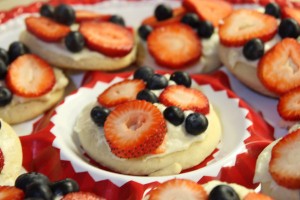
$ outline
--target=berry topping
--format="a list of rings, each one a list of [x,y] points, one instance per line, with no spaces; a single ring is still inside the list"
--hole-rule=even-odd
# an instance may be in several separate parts
[[[4,106],[10,103],[12,99],[12,95],[11,91],[7,88],[3,86],[0,86],[0,107]]]
[[[1,173],[1,172],[4,166],[4,156],[2,151],[0,147],[0,175]]]
[[[127,55],[132,49],[134,45],[134,40],[133,33],[129,30],[122,26],[113,23],[107,22],[102,22],[89,21],[85,22],[81,22],[79,30],[82,33],[86,41],[88,47],[93,50],[97,51],[105,55],[113,57],[121,57]]]
[[[163,75],[159,74],[155,74],[148,79],[146,87],[151,90],[157,90],[162,89],[168,86],[168,82],[167,78]]]
[[[95,124],[97,124],[99,126],[104,126],[104,124],[108,115],[109,115],[110,111],[110,110],[104,107],[95,106],[91,111],[90,116],[91,114],[91,117]]]
[[[200,21],[198,26],[197,29],[197,33],[200,38],[210,38],[214,32],[214,27],[212,23],[208,21]]]
[[[182,17],[181,22],[190,26],[193,28],[197,28],[199,24],[199,17],[194,13],[187,13]]]
[[[68,33],[68,34],[65,38],[65,44],[68,50],[70,50],[72,52],[78,52],[82,50],[84,48],[85,42],[83,35],[80,32],[76,31],[72,31]]]
[[[277,23],[276,18],[259,12],[254,10],[239,9],[235,11],[229,16],[224,20],[224,24],[220,28],[219,33],[220,37],[220,41],[223,45],[230,46],[241,46],[251,39],[258,38],[265,42],[271,39],[277,32],[277,27],[278,27]]]
[[[244,45],[243,50],[243,55],[249,60],[256,60],[262,57],[264,53],[264,44],[260,39],[256,38],[250,40]]]
[[[295,20],[299,23],[300,23],[300,12],[299,8],[294,8],[286,6],[284,7],[282,7],[282,17],[283,19],[287,18],[291,18]]]
[[[155,200],[174,199],[207,199],[207,194],[204,188],[200,185],[190,180],[180,179],[171,179],[173,180],[166,181],[157,187],[150,191],[149,196],[149,200]]]
[[[215,27],[219,26],[220,21],[226,17],[232,12],[232,8],[231,4],[225,1],[219,0],[200,1],[198,0],[183,0],[182,4],[185,8],[186,7],[188,11],[195,12],[199,17],[202,20],[208,21],[212,23]]]
[[[30,54],[26,54],[19,57],[9,66],[6,78],[6,82],[9,89],[14,93],[20,96],[27,97],[37,97],[45,94],[51,90],[55,84],[56,81],[53,69],[49,64],[37,56]]]
[[[109,20],[111,17],[111,15],[107,14],[102,14],[90,11],[84,10],[76,10],[75,13],[76,19],[74,20],[78,23],[85,21],[89,21],[93,20],[100,21],[109,21]]]
[[[297,38],[300,34],[300,27],[297,21],[291,18],[287,18],[282,20],[281,21],[281,22],[278,29],[278,34],[279,34],[281,38],[286,38],[288,37],[293,38]]]
[[[154,76],[154,69],[149,67],[143,66],[144,67],[139,67],[136,71],[135,69],[134,75],[134,79],[141,79],[145,81],[146,83],[152,76],[153,74]]]
[[[139,92],[145,88],[145,84],[144,81],[137,79],[133,79],[135,80],[126,80],[113,84],[102,93],[98,96],[98,101],[102,106],[107,107],[113,107],[119,104],[126,102],[126,101],[135,100],[138,93]]]
[[[172,17],[173,15],[172,8],[168,5],[164,4],[159,4],[156,8],[155,7],[154,14],[157,20],[162,21],[160,20],[165,20]]]
[[[43,4],[40,8],[39,12],[41,16],[47,17],[48,18],[52,18],[53,20],[54,16],[54,7],[48,4]]]
[[[53,198],[53,193],[50,187],[50,185],[46,184],[42,184],[38,182],[34,182],[32,183],[27,185],[25,191],[25,198],[39,198],[45,200],[52,200]]]
[[[243,200],[273,200],[272,198],[263,194],[253,192],[249,192],[244,198]]]
[[[28,172],[30,173],[26,173],[22,174],[16,179],[15,184],[16,187],[24,191],[27,187],[29,185],[33,183],[37,183],[41,185],[50,185],[50,181],[49,181],[48,177],[43,174],[35,172]]]
[[[152,103],[156,103],[158,102],[158,98],[157,97],[151,90],[145,89],[141,91],[137,94],[137,95],[136,99],[140,100],[144,100]]]
[[[265,14],[271,15],[272,16],[276,18],[280,18],[281,16],[281,11],[280,7],[277,3],[273,2],[269,3],[265,6]]]
[[[300,44],[294,39],[290,38],[286,38],[276,44],[273,48],[266,52],[260,61],[258,65],[257,73],[259,78],[263,85],[271,91],[280,95],[300,85],[300,61],[299,57],[300,53]]]
[[[184,119],[185,115],[184,117],[184,112],[179,108],[175,106],[169,106],[171,107],[167,107],[163,112],[163,114],[165,118],[166,119],[171,123],[176,126],[177,126],[183,123]]]
[[[4,61],[0,59],[0,80],[1,80],[5,79],[7,72],[7,66]]]
[[[115,24],[122,25],[120,26],[125,26],[125,22],[123,17],[119,15],[112,15],[109,20],[111,22]]]
[[[66,25],[70,25],[74,23],[75,21],[75,13],[74,9],[70,6],[65,4],[61,4],[57,6],[56,5],[54,12],[54,19],[59,23]]]
[[[207,97],[200,91],[196,89],[192,88],[188,88],[184,86],[180,85],[173,85],[169,86],[161,93],[159,97],[159,101],[166,106],[176,106],[182,109],[183,110],[192,110],[196,112],[199,112],[205,115],[209,113],[209,103]]]
[[[14,42],[9,45],[8,53],[9,59],[10,64],[12,62],[18,57],[25,54],[30,53],[30,52],[27,46],[24,44],[18,41],[16,41]]]
[[[183,68],[198,61],[201,55],[201,44],[199,39],[196,34],[190,26],[183,24],[179,23],[175,23],[166,26],[157,28],[152,31],[148,37],[147,41],[148,47],[149,52],[154,58],[156,62],[160,65],[174,69]]]
[[[280,96],[279,101],[277,107],[278,112],[281,117],[286,120],[291,121],[296,121],[300,120],[300,104],[297,102],[300,102],[300,88],[298,87],[296,88],[291,90],[284,94]]]
[[[209,195],[209,200],[221,200],[219,199],[226,200],[240,200],[239,196],[238,195],[234,190],[233,188],[227,185],[219,185],[212,189],[212,190]]]
[[[146,41],[149,35],[153,30],[153,28],[149,25],[141,25],[138,29],[138,33],[141,38]]]
[[[184,85],[186,87],[190,87],[192,82],[191,79],[191,78],[187,72],[181,71],[175,71],[177,72],[173,72],[170,77],[170,80],[174,81],[177,85]]]
[[[106,200],[102,198],[93,193],[87,192],[73,192],[75,193],[70,193],[63,197],[62,200]]]
[[[24,198],[24,192],[21,190],[13,186],[0,186],[0,196],[1,200],[23,200]]]
[[[70,31],[69,27],[58,23],[48,18],[44,17],[38,17],[30,16],[25,19],[25,23],[28,31],[40,39],[46,42],[57,42],[64,38]]]
[[[191,113],[186,117],[185,124],[185,129],[187,132],[188,133],[194,135],[198,135],[202,133],[207,130],[208,125],[208,121],[204,114],[198,113]]]
[[[4,49],[0,47],[0,59],[4,61],[3,62],[6,64],[9,64],[9,57],[8,52]]]
[[[296,189],[300,188],[300,180],[299,165],[299,161],[298,157],[300,149],[299,143],[300,139],[300,129],[296,130],[284,136],[273,148],[271,154],[271,159],[269,163],[269,171],[276,183],[284,187],[291,189]]]
[[[79,186],[77,182],[72,179],[68,178],[65,178],[67,179],[57,181],[57,182],[52,183],[51,188],[52,192],[53,190],[54,195],[58,196],[61,195],[65,195],[72,192],[78,192],[79,190]]]
[[[104,134],[112,152],[117,156],[123,158],[134,158],[139,157],[152,152],[162,144],[167,130],[165,121],[163,116],[159,109],[151,103],[146,101],[138,100],[133,100],[119,105],[111,112],[106,121],[104,125]]]

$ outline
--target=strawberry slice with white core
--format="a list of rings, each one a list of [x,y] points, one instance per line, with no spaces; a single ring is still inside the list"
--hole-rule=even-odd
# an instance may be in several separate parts
[[[199,60],[201,56],[201,45],[200,40],[192,28],[187,25],[179,23],[175,23],[154,29],[149,35],[147,39],[148,50],[158,64],[162,66],[174,69],[185,68]]]
[[[157,200],[176,199],[180,199],[199,200],[204,200],[208,199],[208,197],[207,193],[203,187],[203,186],[194,182],[190,180],[184,179],[173,179],[168,181],[167,181],[159,185],[154,189],[149,192],[149,200]]]
[[[0,199],[3,200],[23,200],[24,198],[24,192],[20,189],[13,186],[0,186]]]
[[[160,94],[159,99],[159,101],[166,106],[175,106],[180,108],[183,110],[190,110],[204,114],[204,115],[209,113],[209,102],[207,97],[200,91],[196,89],[192,88],[188,88],[184,86],[180,85],[172,85],[165,88],[165,90]]]
[[[300,119],[300,87],[298,87],[280,96],[279,101],[277,107],[278,112],[281,117],[286,120],[291,121],[299,121]]]
[[[73,193],[69,193],[62,198],[62,200],[105,200],[104,198],[100,197],[93,193],[87,192],[71,192]]]
[[[123,158],[134,158],[142,156],[146,154],[150,154],[162,144],[167,130],[165,121],[163,116],[159,109],[151,103],[141,100],[133,100],[119,105],[110,113],[105,122],[104,127],[104,131],[105,137],[109,145],[112,152],[117,156]]]
[[[290,133],[283,137],[273,148],[271,154],[271,159],[269,165],[269,171],[276,183],[284,187],[291,189],[300,189],[300,173],[299,169],[300,165],[300,129],[298,129]]]
[[[98,96],[98,101],[102,106],[107,107],[113,107],[119,104],[126,102],[126,101],[135,100],[138,93],[146,87],[146,85],[143,80],[138,79],[134,79],[132,80],[125,80],[114,84],[108,88],[102,93]]]
[[[39,57],[35,55],[29,54],[24,55],[20,56],[9,65],[8,70],[6,77],[6,83],[8,87],[13,93],[23,97],[36,97],[41,96],[49,92],[54,86],[56,81],[53,69],[48,63]]]
[[[107,56],[112,57],[122,57],[130,53],[134,46],[134,39],[133,32],[123,26],[108,22],[86,21],[88,22],[81,22],[79,30],[81,32],[85,39],[88,47],[93,50],[97,51]]]
[[[272,16],[258,12],[259,11],[251,10],[241,9],[233,12],[228,17],[224,19],[224,23],[220,26],[219,33],[221,43],[226,46],[242,46],[250,40],[254,38],[258,38],[265,42],[273,38],[277,32],[278,26],[276,19]]]
[[[0,175],[1,173],[1,172],[4,166],[4,156],[2,151],[0,147]]]
[[[263,85],[271,91],[280,95],[285,93],[294,88],[300,86],[300,44],[295,39],[289,38],[285,38],[277,44],[265,54],[259,62],[257,72],[259,78]]]
[[[109,19],[110,19],[112,15],[108,14],[102,14],[86,10],[76,10],[75,13],[76,18],[76,22],[79,23],[85,21],[97,20],[98,21],[109,21]]]

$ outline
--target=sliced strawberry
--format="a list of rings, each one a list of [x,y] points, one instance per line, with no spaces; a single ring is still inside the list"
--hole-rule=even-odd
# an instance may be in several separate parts
[[[204,20],[209,21],[216,27],[218,27],[220,23],[220,21],[229,15],[233,10],[231,4],[225,1],[219,0],[204,0],[206,1],[200,0],[183,0],[182,5],[189,11],[194,12],[198,15],[200,19]]]
[[[173,17],[165,20],[160,20],[162,21],[157,20],[155,16],[151,16],[147,18],[142,21],[142,25],[149,25],[153,27],[154,28],[167,25],[170,24],[178,22],[180,22],[182,17],[187,13],[187,10],[183,7],[173,8]]]
[[[226,46],[242,46],[251,39],[255,38],[259,38],[263,41],[267,41],[271,39],[277,32],[278,25],[276,19],[272,16],[258,12],[259,11],[251,10],[241,9],[233,12],[228,17],[224,19],[224,24],[221,25],[219,30],[220,40],[221,43]]]
[[[48,18],[44,17],[38,17],[30,16],[25,19],[25,22],[27,30],[34,35],[40,39],[46,42],[57,42],[64,38],[70,31],[69,27],[58,23]]]
[[[155,188],[149,192],[149,200],[155,200],[176,199],[183,199],[200,200],[204,200],[208,199],[208,197],[207,193],[203,187],[203,186],[194,182],[190,180],[184,179],[172,179],[170,180],[165,182],[159,185]]]
[[[93,50],[97,51],[107,56],[114,57],[121,57],[127,55],[132,49],[134,45],[134,37],[132,32],[128,29],[120,25],[108,22],[85,21],[87,22],[81,22],[79,30],[83,35],[86,41],[88,47]]]
[[[105,122],[104,127],[104,134],[112,152],[117,156],[123,158],[134,158],[142,156],[146,154],[152,153],[156,149],[162,144],[167,130],[165,121],[163,116],[159,109],[151,103],[141,100],[133,100],[119,105],[110,113]]]
[[[263,56],[258,65],[257,73],[259,78],[263,85],[271,91],[280,95],[296,87],[300,86],[300,44],[294,39],[290,38],[286,38],[278,43]]]
[[[87,192],[72,192],[74,193],[70,193],[66,195],[61,199],[63,200],[105,200],[104,198],[100,197],[93,193]]]
[[[20,189],[13,186],[0,186],[0,199],[3,200],[23,200],[24,198],[24,192]]]
[[[0,147],[0,174],[4,166],[4,156],[2,151]]]
[[[300,147],[299,143],[300,141],[300,129],[296,130],[284,136],[273,148],[271,154],[271,159],[269,163],[269,171],[275,181],[280,185],[287,188],[292,189],[296,189],[300,188],[299,157]]]
[[[159,65],[175,69],[183,68],[198,61],[201,56],[201,44],[199,39],[193,29],[187,25],[179,23],[174,23],[176,24],[172,24],[154,29],[149,35],[147,39],[148,50],[155,60]]]
[[[300,103],[299,105],[300,99],[300,87],[298,87],[280,96],[279,101],[277,107],[278,112],[281,117],[286,120],[292,121],[296,121],[300,120]]]
[[[102,93],[98,96],[98,102],[105,107],[113,107],[119,104],[126,102],[126,101],[135,100],[138,93],[139,92],[144,89],[146,85],[143,80],[138,79],[134,79],[132,80],[125,80],[114,84],[108,88]]]
[[[291,18],[295,19],[299,24],[300,22],[300,10],[297,8],[285,7],[283,7],[281,8],[282,18]]]
[[[9,65],[8,70],[6,77],[6,83],[10,90],[15,94],[25,97],[37,97],[45,94],[51,90],[55,84],[56,81],[53,69],[48,63],[39,57],[35,55],[29,54],[24,55],[20,56]]]
[[[85,21],[89,21],[93,20],[100,21],[109,21],[109,19],[110,19],[112,15],[108,14],[102,14],[90,11],[84,10],[76,10],[75,13],[76,18],[76,22],[79,23]]]
[[[183,110],[192,110],[196,112],[199,112],[203,114],[208,114],[209,112],[209,103],[208,99],[203,93],[196,89],[192,88],[188,88],[184,86],[180,85],[172,85],[165,88],[165,90],[160,94],[159,99],[159,101],[166,106],[176,106],[182,109]]]
[[[248,193],[244,199],[245,200],[273,200],[272,198],[263,194],[253,192],[249,192],[251,193]]]

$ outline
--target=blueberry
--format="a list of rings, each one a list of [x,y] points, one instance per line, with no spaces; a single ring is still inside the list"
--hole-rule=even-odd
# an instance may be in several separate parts
[[[171,7],[169,5],[163,4],[159,4],[155,9],[154,14],[157,20],[160,21],[165,20],[172,17],[173,16],[173,12]]]
[[[5,79],[7,72],[7,66],[4,61],[0,59],[0,80],[1,80]]]
[[[62,24],[69,25],[73,24],[75,21],[75,13],[74,9],[70,6],[65,4],[61,4],[57,6],[54,11],[54,19],[58,22]]]
[[[278,32],[282,39],[283,38],[289,37],[293,38],[297,38],[300,34],[300,27],[298,23],[294,19],[290,18],[286,18],[286,19],[281,20],[281,22],[278,29]]]
[[[243,50],[243,55],[249,60],[256,60],[262,57],[264,53],[264,44],[261,39],[255,38],[250,40],[244,45]]]
[[[3,60],[6,65],[10,64],[9,63],[9,57],[8,53],[5,49],[1,48],[0,49],[0,59]]]
[[[233,188],[227,185],[219,185],[212,189],[212,190],[209,195],[209,200],[240,200],[239,196],[238,195],[234,190]]]
[[[83,35],[78,31],[72,31],[68,33],[68,34],[65,38],[65,44],[68,50],[70,50],[72,52],[77,52],[81,51],[84,47],[85,45],[85,41]]]
[[[272,3],[268,3],[265,7],[265,14],[271,15],[272,16],[276,18],[280,18],[281,14],[281,10],[279,5],[277,3],[271,2]]]
[[[50,185],[51,183],[47,176],[43,175],[43,174],[35,172],[28,172],[30,173],[25,173],[20,175],[16,180],[15,182],[15,186],[20,189],[25,190],[27,185],[31,184],[32,183],[37,183],[43,185]]]
[[[25,198],[32,197],[43,198],[41,199],[47,200],[51,200],[53,199],[53,195],[52,191],[50,187],[50,185],[46,184],[42,184],[38,182],[34,182],[30,184],[26,187],[26,188],[24,192],[25,194]]]
[[[143,66],[144,67],[139,67],[134,73],[134,79],[141,79],[145,81],[146,82],[154,75],[154,71],[153,69],[149,67]]]
[[[147,82],[146,87],[147,88],[151,90],[157,90],[165,88],[167,85],[168,87],[168,81],[166,77],[162,75],[158,74],[155,74],[153,75],[149,78]]]
[[[54,7],[48,4],[43,4],[40,8],[39,13],[40,11],[40,15],[45,17],[53,19],[54,17]]]
[[[208,21],[200,21],[198,26],[197,29],[197,33],[200,38],[210,38],[214,32],[214,27],[212,23]]]
[[[12,95],[11,91],[7,88],[3,86],[0,86],[0,106],[4,106],[10,103],[12,99]]]
[[[181,22],[190,26],[193,28],[197,28],[199,24],[199,17],[194,13],[188,13],[186,14],[182,17]]]
[[[153,28],[149,25],[141,25],[138,29],[138,33],[140,37],[141,38],[146,41],[150,33],[152,32]]]
[[[194,135],[198,135],[202,133],[207,129],[208,125],[208,121],[205,115],[198,113],[191,113],[186,117],[185,124],[185,128],[187,132],[188,133]]]
[[[61,180],[53,183],[51,186],[52,191],[55,196],[62,196],[72,192],[76,192],[79,191],[79,187],[78,183],[75,180],[68,178],[67,179]]]
[[[16,42],[11,43],[8,50],[9,60],[11,62],[13,61],[18,57],[25,54],[30,53],[30,52],[27,46],[24,44],[18,41],[14,41]]]
[[[167,107],[163,112],[164,118],[166,119],[171,123],[176,126],[177,126],[183,123],[184,119],[185,115],[184,117],[184,112],[179,108],[175,106],[169,106],[171,107]]]
[[[140,91],[137,95],[136,99],[140,100],[144,100],[152,103],[156,103],[158,102],[158,98],[157,97],[154,93],[147,89],[143,89],[145,90]]]
[[[187,72],[179,71],[175,71],[177,72],[172,73],[170,77],[170,80],[174,81],[177,85],[183,85],[187,87],[190,87],[192,82],[191,83],[191,78]]]
[[[123,26],[125,26],[125,22],[123,17],[118,15],[112,15],[110,19],[109,20],[110,22]]]
[[[90,116],[91,114],[91,117],[95,124],[97,124],[99,126],[104,126],[104,124],[108,115],[109,115],[110,111],[109,109],[103,107],[95,106],[91,111]]]

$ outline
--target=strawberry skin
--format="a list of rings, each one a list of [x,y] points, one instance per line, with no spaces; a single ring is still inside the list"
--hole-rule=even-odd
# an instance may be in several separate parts
[[[104,198],[100,197],[93,193],[87,192],[72,192],[74,193],[70,193],[66,195],[61,199],[63,200],[105,200]]]
[[[26,54],[21,56],[20,56],[9,65],[8,70],[6,77],[6,83],[8,87],[13,93],[23,97],[36,97],[41,96],[49,92],[54,86],[56,81],[53,69],[48,63],[39,57],[35,55],[31,54]]]
[[[0,186],[0,199],[3,200],[23,200],[24,198],[24,192],[20,189],[17,188],[13,186]]]
[[[93,20],[102,21],[109,21],[109,19],[110,19],[112,15],[108,14],[101,14],[90,11],[84,10],[76,10],[75,13],[76,19],[74,20],[78,23],[80,23],[84,21],[89,21]]]
[[[285,93],[294,88],[300,86],[300,45],[295,39],[291,38],[286,38],[278,43],[263,56],[258,65],[257,72],[258,77],[265,87],[271,91],[280,95]]]
[[[201,56],[201,44],[199,39],[193,29],[187,25],[179,23],[175,23],[154,29],[149,35],[147,39],[148,50],[155,60],[159,65],[174,69],[185,68],[199,60]]]
[[[292,189],[299,189],[300,187],[299,157],[300,147],[299,142],[300,144],[300,129],[296,130],[284,136],[273,148],[271,154],[271,159],[269,165],[269,171],[275,181],[280,185],[287,188]]]
[[[4,156],[2,151],[0,147],[0,174],[4,166]]]
[[[286,120],[291,121],[296,121],[300,120],[300,104],[297,102],[300,102],[300,87],[298,87],[280,96],[279,101],[277,107],[278,112],[281,117]]]
[[[222,45],[229,46],[242,46],[250,40],[254,38],[258,38],[265,42],[273,38],[277,32],[278,27],[277,22],[275,18],[269,15],[264,14],[254,10],[241,9],[233,11],[231,15],[224,19],[224,24],[221,25],[219,31],[220,41]]]
[[[92,50],[97,51],[107,56],[112,57],[122,57],[126,55],[131,51],[134,46],[134,37],[132,31],[120,25],[108,22],[85,21],[87,22],[81,22],[79,30],[83,35],[86,41],[88,47]]]
[[[272,198],[263,194],[252,192],[250,192],[250,194],[249,192],[243,200],[273,200]]]
[[[204,114],[204,115],[209,113],[209,103],[208,99],[203,93],[196,89],[192,88],[188,88],[184,86],[180,85],[172,85],[170,86],[169,86],[161,93],[159,97],[159,101],[166,106],[176,106],[182,109],[183,110],[191,110]]]
[[[166,123],[162,114],[157,107],[153,105],[153,104],[143,100],[132,100],[119,105],[110,113],[105,122],[104,127],[104,134],[112,152],[117,156],[121,158],[134,158],[142,156],[146,154],[150,154],[162,144],[167,130]]]
[[[126,80],[114,84],[108,88],[102,93],[97,97],[98,101],[102,106],[107,107],[113,107],[119,104],[126,102],[126,101],[135,100],[138,93],[146,87],[146,85],[143,80],[138,79],[134,79],[132,80]]]
[[[30,16],[25,19],[25,22],[27,30],[34,35],[40,39],[46,42],[58,42],[64,38],[70,31],[69,27],[58,23],[48,18],[44,17],[38,17]]]
[[[300,10],[297,8],[286,7],[282,7],[282,12],[281,10],[283,20],[285,18],[291,18],[295,19],[299,24],[300,22]]]
[[[201,20],[205,20],[210,22],[215,26],[213,27],[218,27],[220,23],[220,21],[229,15],[233,10],[231,4],[225,1],[219,0],[207,0],[203,1],[197,0],[183,0],[182,4],[187,10],[191,12],[195,12],[199,17]]]

